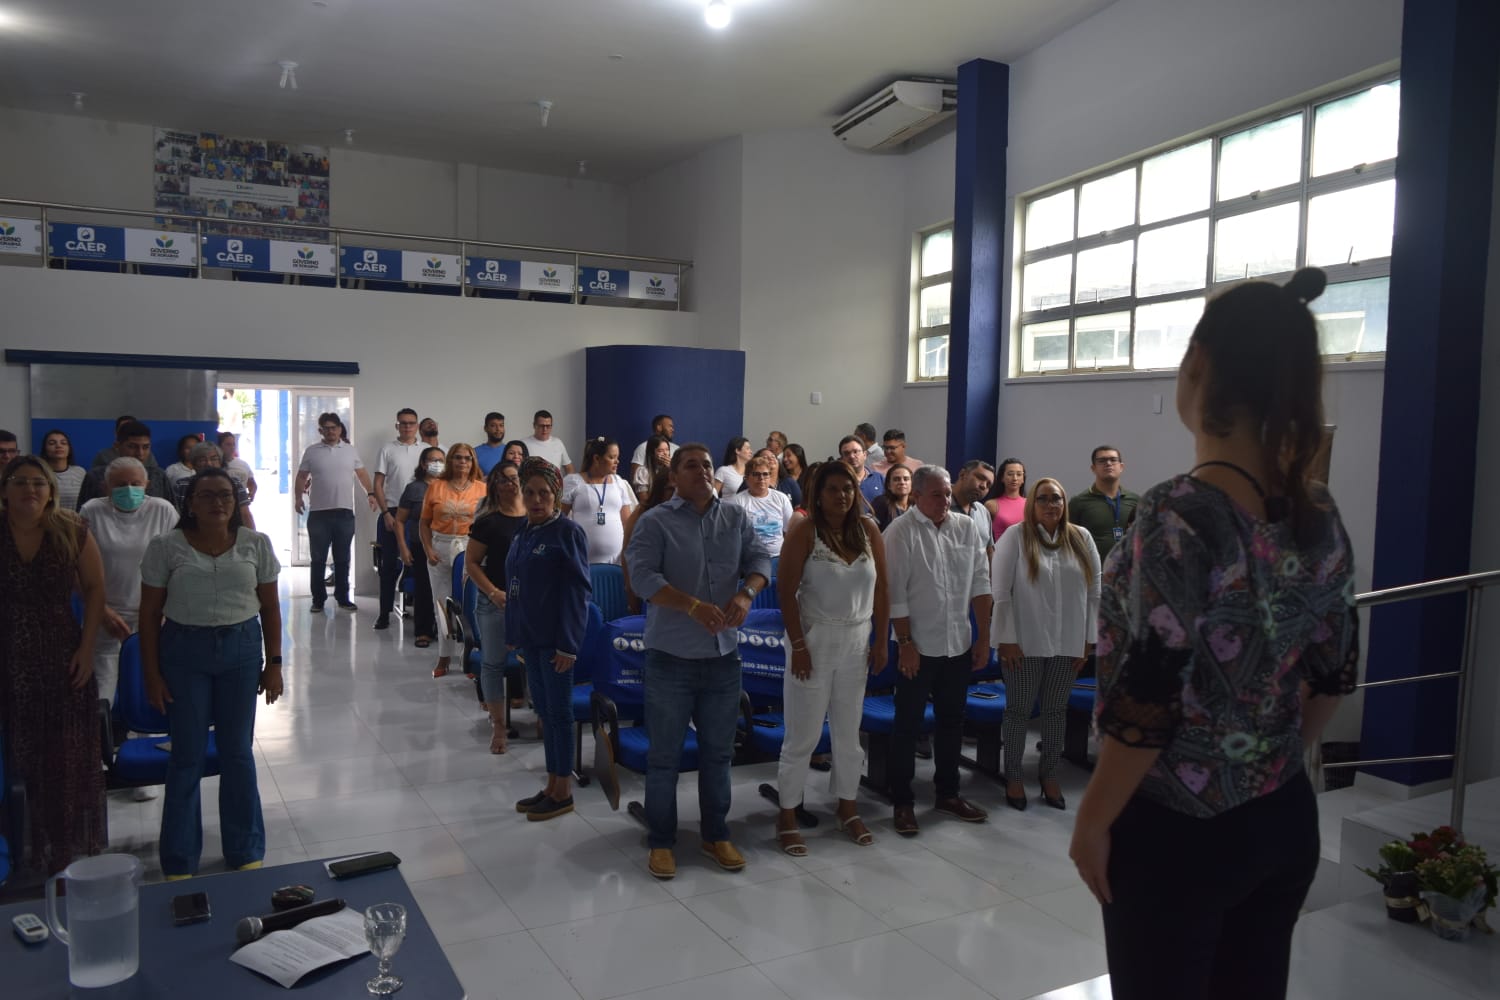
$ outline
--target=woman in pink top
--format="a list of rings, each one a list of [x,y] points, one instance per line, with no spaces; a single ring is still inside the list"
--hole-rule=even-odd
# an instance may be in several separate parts
[[[1025,489],[1026,481],[1025,467],[1017,458],[1006,458],[999,466],[998,478],[1002,495],[985,503],[993,517],[992,530],[993,539],[997,541],[1007,528],[1023,520],[1026,501]]]

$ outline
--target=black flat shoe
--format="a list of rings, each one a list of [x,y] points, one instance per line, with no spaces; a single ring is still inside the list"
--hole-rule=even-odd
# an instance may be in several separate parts
[[[518,813],[527,813],[534,807],[547,798],[546,792],[542,791],[516,801],[515,808]],[[518,734],[512,731],[507,734],[511,738],[516,738]]]
[[[1007,804],[1012,808],[1018,811],[1026,811],[1029,802],[1025,796],[1010,796],[1008,793],[1005,797]]]
[[[542,800],[531,807],[525,814],[528,821],[533,822],[545,821],[574,811],[574,802],[572,795],[560,800],[544,796]]]
[[[1058,810],[1066,810],[1066,803],[1064,797],[1060,794],[1055,798],[1048,796],[1044,790],[1040,795],[1040,799],[1045,805]]]

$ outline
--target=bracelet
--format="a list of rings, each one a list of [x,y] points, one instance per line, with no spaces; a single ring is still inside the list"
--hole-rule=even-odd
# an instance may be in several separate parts
[[[282,665],[283,659],[280,655],[268,658],[267,664],[271,666],[278,666]]]
[[[791,642],[789,647],[795,652],[805,651],[807,648],[805,638],[804,638]]]
[[[687,613],[689,617],[693,616],[697,608],[701,605],[701,600],[694,598],[690,607]]]
[[[898,646],[903,646],[911,644],[913,641],[912,636],[908,635],[904,637],[898,636],[897,638]]]

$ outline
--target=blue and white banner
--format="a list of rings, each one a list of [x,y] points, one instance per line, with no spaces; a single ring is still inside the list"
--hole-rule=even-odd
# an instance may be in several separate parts
[[[127,228],[125,232],[125,259],[130,262],[182,267],[197,267],[197,235],[190,233],[174,232]]]
[[[625,297],[629,292],[631,276],[629,271],[621,269],[584,268],[580,277],[580,294],[592,297]]]
[[[31,219],[10,219],[0,218],[0,253],[36,255],[41,253],[41,225],[39,220]]]
[[[204,262],[206,267],[253,271],[270,271],[270,241],[265,239],[218,236],[206,236],[203,244]]]
[[[309,275],[331,277],[335,274],[334,250],[331,246],[288,241],[270,240],[269,245],[269,269],[272,273]]]
[[[341,247],[340,273],[347,277],[381,281],[402,281],[402,251],[385,249],[350,247]]]
[[[402,280],[414,283],[444,285],[459,285],[462,280],[462,270],[459,256],[451,254],[416,251],[402,251]]]
[[[574,269],[572,265],[523,261],[520,266],[520,280],[522,290],[561,293],[571,296],[574,292]]]
[[[629,276],[629,298],[673,302],[678,300],[678,276],[674,273],[661,273],[638,271],[630,271]]]
[[[465,274],[469,285],[477,288],[511,290],[519,290],[521,286],[521,273],[522,265],[520,261],[492,258],[468,257],[465,261]]]
[[[48,252],[50,256],[63,259],[121,262],[125,261],[125,228],[75,224],[48,224]]]

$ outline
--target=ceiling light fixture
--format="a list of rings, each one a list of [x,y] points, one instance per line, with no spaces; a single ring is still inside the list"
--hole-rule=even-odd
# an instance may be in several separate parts
[[[548,126],[550,114],[553,107],[553,102],[549,100],[538,100],[537,104],[539,112],[539,119],[541,127],[545,128]]]
[[[577,164],[578,168],[578,175],[581,177],[586,175],[587,171],[587,160],[579,160]]]
[[[705,10],[704,16],[707,24],[710,28],[721,30],[727,27],[732,19],[732,12],[727,0],[710,0]]]
[[[282,71],[279,84],[280,89],[298,90],[296,74],[298,63],[293,61],[280,61],[279,65]]]
[[[86,95],[84,92],[72,92],[71,96],[73,100],[72,105],[74,111],[80,112],[84,110],[84,99]]]
[[[355,135],[355,129],[349,128],[344,130],[344,134],[345,144],[352,147],[355,143],[354,137]]]

